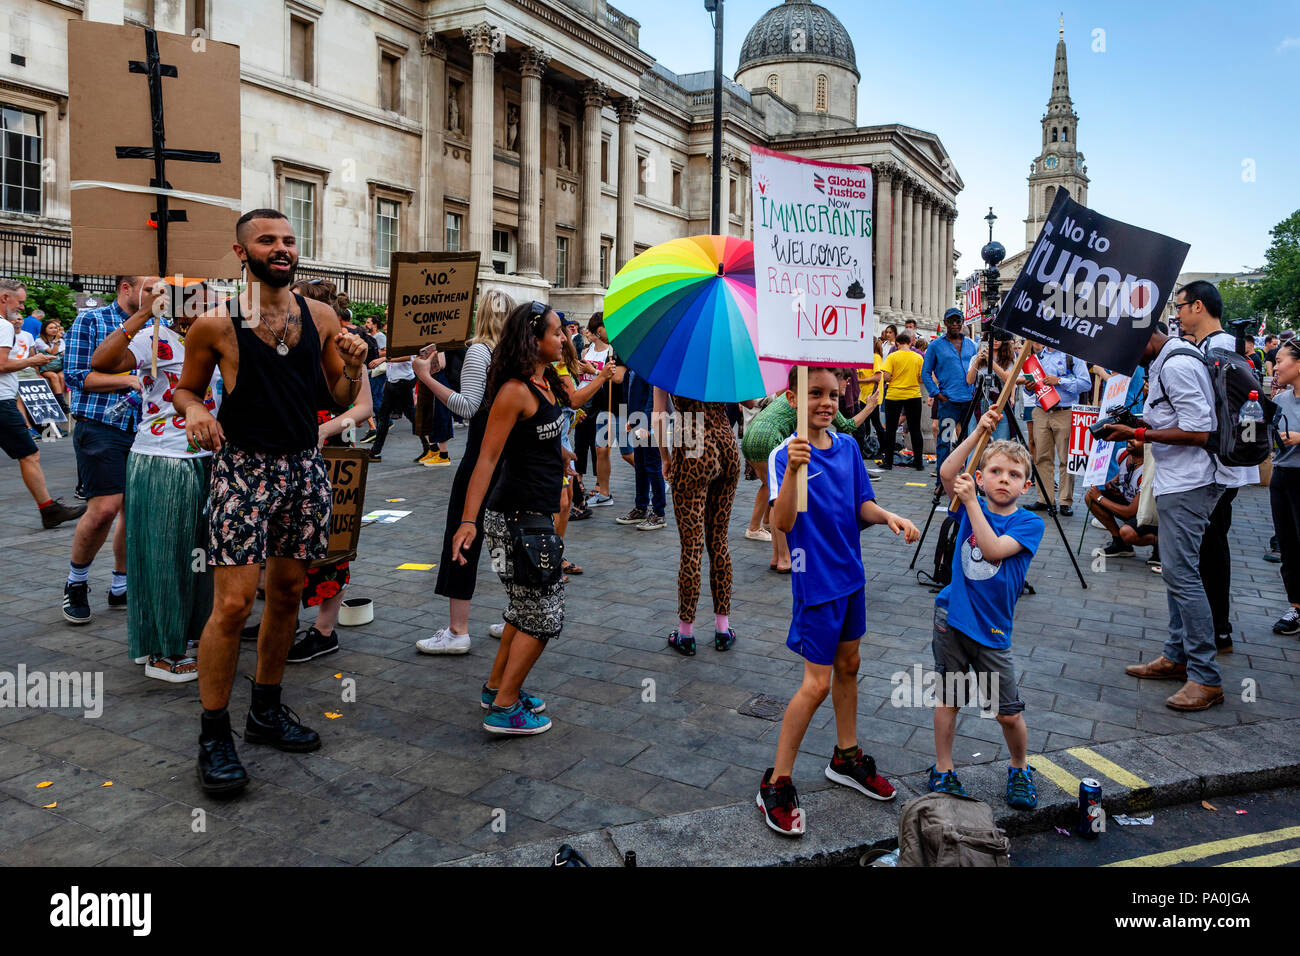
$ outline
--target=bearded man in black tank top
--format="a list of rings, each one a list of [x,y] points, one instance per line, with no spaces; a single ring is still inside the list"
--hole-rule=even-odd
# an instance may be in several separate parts
[[[351,406],[363,382],[367,345],[358,336],[343,331],[332,307],[290,293],[298,256],[292,225],[278,210],[258,209],[244,215],[237,224],[234,249],[246,266],[250,285],[246,292],[198,318],[187,335],[185,365],[173,400],[192,445],[214,451],[208,562],[213,568],[214,604],[200,642],[198,683],[203,706],[198,765],[201,787],[211,793],[244,788],[248,779],[235,751],[227,707],[238,661],[240,634],[254,602],[261,562],[266,561],[266,604],[259,631],[257,668],[244,740],[295,753],[319,749],[320,735],[300,723],[280,700],[280,685],[297,620],[297,609],[308,563],[327,554],[331,505],[329,476],[317,449],[316,407],[322,388],[341,406]],[[203,389],[219,364],[226,392],[218,419],[202,405]]]

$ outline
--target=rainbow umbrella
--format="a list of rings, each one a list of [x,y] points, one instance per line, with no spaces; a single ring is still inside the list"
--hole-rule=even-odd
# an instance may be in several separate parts
[[[734,402],[760,398],[785,386],[788,372],[784,363],[760,361],[756,353],[757,327],[753,242],[738,237],[705,235],[676,239],[653,247],[630,260],[615,276],[604,298],[604,323],[612,345],[622,361],[638,375],[672,394],[709,402]]]

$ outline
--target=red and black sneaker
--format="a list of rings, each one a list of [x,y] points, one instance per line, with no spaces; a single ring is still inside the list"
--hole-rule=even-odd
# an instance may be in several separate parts
[[[773,772],[773,767],[764,772],[756,800],[757,806],[763,814],[767,825],[776,832],[785,836],[797,837],[802,836],[805,830],[805,821],[804,812],[799,805],[797,792],[789,776],[778,778],[775,783],[767,783]]]
[[[886,801],[894,799],[896,792],[894,787],[882,776],[878,774],[874,759],[857,748],[851,756],[842,756],[838,748],[825,772],[826,777],[832,781],[854,789],[875,800]]]

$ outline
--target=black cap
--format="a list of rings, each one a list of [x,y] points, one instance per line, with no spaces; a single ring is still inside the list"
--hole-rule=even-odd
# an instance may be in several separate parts
[[[944,313],[943,320],[945,323],[949,320],[955,318],[959,320],[965,320],[961,310],[955,307],[951,307]]]

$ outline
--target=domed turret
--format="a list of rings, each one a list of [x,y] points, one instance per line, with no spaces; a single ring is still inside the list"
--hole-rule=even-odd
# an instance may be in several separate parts
[[[824,115],[846,121],[846,125],[856,125],[856,93],[860,77],[852,41],[843,24],[826,8],[806,0],[787,0],[765,13],[749,31],[742,46],[735,81],[749,89],[767,88],[804,113]]]

